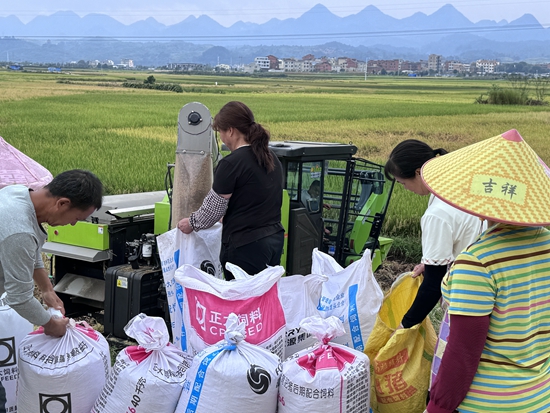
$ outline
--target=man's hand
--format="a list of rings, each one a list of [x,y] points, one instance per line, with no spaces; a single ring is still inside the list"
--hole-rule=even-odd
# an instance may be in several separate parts
[[[412,275],[411,274],[412,278],[415,278],[424,273],[425,268],[424,264],[419,264],[414,267]]]
[[[69,318],[51,317],[49,321],[43,326],[44,330],[44,334],[55,337],[61,337],[65,334],[67,330],[67,326],[69,322]]]
[[[42,295],[42,299],[44,304],[48,307],[61,311],[62,314],[65,315],[64,303],[63,302],[52,289],[51,291],[43,292]]]
[[[53,286],[49,278],[48,273],[44,268],[39,268],[34,270],[33,277],[36,284],[40,290],[42,294],[42,299],[44,303],[48,306],[60,311],[64,315],[65,313],[64,304],[60,298],[57,295],[53,289]]]
[[[183,218],[178,222],[177,226],[179,230],[186,234],[189,234],[194,231],[193,230],[192,226],[190,225],[189,218]]]

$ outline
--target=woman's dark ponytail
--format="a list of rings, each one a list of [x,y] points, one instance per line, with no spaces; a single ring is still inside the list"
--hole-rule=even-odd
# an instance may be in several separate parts
[[[247,139],[250,144],[257,161],[262,166],[269,172],[274,171],[274,163],[273,156],[268,146],[270,138],[270,134],[261,124],[253,123],[250,128]]]

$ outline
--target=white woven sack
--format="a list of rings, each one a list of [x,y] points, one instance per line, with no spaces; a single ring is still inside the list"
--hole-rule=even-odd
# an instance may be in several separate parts
[[[277,408],[278,383],[280,371],[280,359],[269,351],[244,341],[246,327],[235,314],[230,314],[226,323],[225,339],[196,355],[190,368],[186,373],[186,381],[175,413],[217,413],[221,412],[250,413],[275,413]]]
[[[307,276],[297,275],[283,277],[278,281],[279,295],[285,317],[285,340],[282,360],[298,351],[309,347],[317,343],[317,339],[311,334],[300,327],[300,323],[304,318],[321,314],[317,309],[317,305],[321,296],[322,284],[328,280],[328,276],[313,274]],[[252,277],[239,267],[228,262],[226,265],[227,269],[234,275],[236,280],[244,280]]]
[[[328,280],[328,276],[312,274],[307,276],[297,275],[282,277],[279,283],[279,293],[286,320],[285,337],[285,346],[284,359],[299,351],[309,347],[317,343],[317,339],[311,334],[306,331],[300,326],[300,322],[305,318],[313,316],[320,315],[317,305],[322,292],[322,284]]]
[[[175,409],[181,393],[186,371],[190,365],[191,360],[179,349],[169,342],[169,334],[163,319],[159,317],[149,317],[144,314],[139,314],[130,321],[124,329],[125,333],[137,341],[139,346],[128,346],[118,354],[110,375],[92,409],[91,413],[118,413],[122,412],[135,413],[142,412],[173,413]]]
[[[5,292],[0,299],[0,399],[0,412],[17,412],[16,396],[18,372],[18,360],[17,349],[20,343],[27,334],[33,331],[33,325],[21,316],[3,301],[6,294]]]
[[[26,336],[19,348],[19,369],[18,392],[17,396],[18,412],[39,413],[53,412],[58,413],[89,413],[96,399],[101,391],[110,371],[110,358],[109,345],[103,336],[84,323],[76,323],[71,318],[65,336],[58,338],[45,335],[42,327]]]
[[[343,322],[346,333],[339,337],[333,339],[333,343],[343,344],[358,351],[363,351],[368,338],[374,326],[375,320],[383,300],[383,292],[373,274],[370,250],[366,250],[360,260],[354,262],[344,269],[329,255],[314,248],[312,256],[312,273],[327,275],[329,280],[322,285],[322,293],[317,307],[322,317],[336,316]]]
[[[222,224],[216,223],[212,228],[186,234],[175,228],[157,237],[157,243],[162,265],[163,277],[166,290],[173,341],[173,345],[187,352],[187,345],[186,334],[182,318],[184,303],[183,291],[181,285],[177,284],[174,278],[175,271],[184,264],[188,264],[200,269],[217,278],[223,278],[223,269],[219,260],[221,245]]]
[[[316,346],[296,353],[282,363],[282,372],[279,386],[278,413],[365,413],[369,411],[370,401],[370,366],[368,356],[346,346],[329,342],[331,338],[344,332],[341,321],[334,317],[323,319],[319,317],[310,317],[301,323],[302,327],[317,337],[319,341]]]
[[[284,272],[284,268],[280,266],[269,267],[252,277],[245,277],[231,281],[220,280],[190,265],[184,265],[175,271],[175,280],[184,287],[184,309],[183,314],[184,326],[187,336],[187,351],[190,355],[194,355],[215,344],[224,338],[226,320],[230,313],[235,313],[245,323],[247,342],[261,346],[282,358],[284,349],[285,319],[278,292],[277,283]]]

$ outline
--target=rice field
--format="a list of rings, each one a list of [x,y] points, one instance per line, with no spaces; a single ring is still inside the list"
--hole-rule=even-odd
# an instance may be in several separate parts
[[[392,148],[402,140],[412,138],[423,140],[434,147],[442,147],[450,151],[515,128],[546,162],[550,162],[550,146],[546,143],[550,130],[550,107],[474,105],[475,98],[488,90],[495,81],[443,78],[396,78],[355,76],[323,75],[276,77],[240,77],[175,75],[154,73],[157,82],[179,83],[185,93],[120,88],[120,83],[125,80],[141,81],[151,73],[115,72],[75,72],[68,74],[22,73],[0,71],[0,136],[56,174],[69,168],[81,168],[93,170],[103,181],[109,194],[149,191],[163,189],[166,164],[174,161],[177,133],[177,116],[182,106],[189,102],[198,101],[206,105],[214,115],[229,100],[241,100],[253,109],[257,121],[270,129],[273,140],[299,140],[354,143],[358,148],[358,156],[383,164]],[[428,199],[408,193],[398,186],[393,196],[383,232],[389,236],[419,236],[419,221]],[[507,82],[499,81],[500,86],[505,87]]]

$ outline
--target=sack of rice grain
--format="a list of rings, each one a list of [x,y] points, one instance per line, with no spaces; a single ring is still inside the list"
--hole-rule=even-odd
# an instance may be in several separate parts
[[[277,394],[280,369],[280,358],[261,347],[249,343],[244,340],[246,328],[245,323],[239,320],[238,316],[233,313],[228,316],[225,326],[225,338],[215,345],[208,348],[196,355],[191,366],[187,372],[183,390],[175,413],[211,413],[228,412],[251,413],[275,413],[277,408]]]
[[[342,322],[336,317],[332,316],[325,319],[318,317],[311,317],[303,320],[301,326],[316,337],[319,343],[315,346],[298,352],[283,361],[279,390],[278,413],[365,413],[369,411],[370,401],[370,367],[368,357],[363,353],[330,341],[336,337],[341,336],[344,332]]]
[[[64,336],[58,338],[45,335],[42,327],[24,338],[19,348],[19,374],[17,400],[18,412],[24,412],[89,413],[94,403],[101,391],[110,372],[110,356],[109,345],[104,337],[85,323],[76,323],[71,319]]]
[[[144,314],[140,314],[129,321],[124,329],[125,333],[137,341],[138,346],[128,346],[118,354],[110,375],[92,409],[91,413],[149,412],[162,413],[173,413],[177,404],[183,385],[185,373],[191,362],[184,353],[169,342],[169,334],[163,319],[159,317],[149,317]]]
[[[183,324],[187,337],[187,352],[191,355],[195,355],[206,348],[215,344],[224,338],[225,322],[230,313],[234,313],[245,323],[247,342],[267,349],[282,359],[285,333],[285,319],[279,296],[277,283],[284,272],[284,268],[280,266],[269,267],[252,277],[248,276],[231,281],[220,280],[190,265],[184,265],[175,272],[175,279],[183,288]]]
[[[29,333],[33,331],[33,325],[21,316],[3,301],[6,294],[5,292],[0,299],[0,399],[0,412],[17,412],[16,394],[18,373],[18,360],[17,349],[25,336]]]

